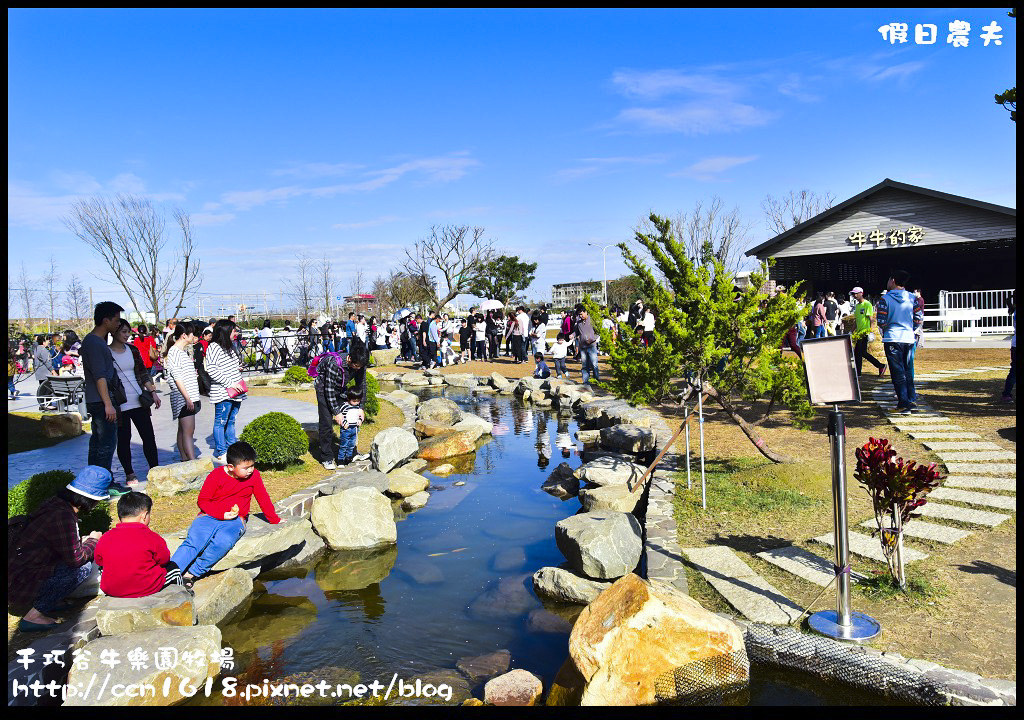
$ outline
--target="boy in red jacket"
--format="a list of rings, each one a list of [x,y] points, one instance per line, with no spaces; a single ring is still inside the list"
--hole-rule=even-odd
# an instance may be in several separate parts
[[[170,552],[164,539],[149,528],[152,500],[147,494],[131,491],[120,497],[117,506],[119,524],[100,538],[94,553],[94,560],[103,570],[100,582],[101,589],[108,597],[135,598],[151,595],[170,585],[182,585],[181,573],[177,566],[171,562]]]
[[[218,468],[208,475],[200,492],[197,502],[200,512],[189,528],[186,538],[172,556],[172,561],[181,569],[186,587],[191,587],[194,580],[204,576],[228,553],[245,531],[251,500],[254,496],[268,522],[275,525],[280,522],[259,472],[255,467],[256,453],[249,443],[240,441],[228,446],[226,454],[227,465]]]

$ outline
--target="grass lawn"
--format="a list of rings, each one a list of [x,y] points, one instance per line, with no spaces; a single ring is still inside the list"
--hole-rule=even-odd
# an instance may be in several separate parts
[[[68,439],[63,437],[48,438],[43,435],[41,420],[43,413],[37,412],[8,412],[8,455],[54,446]],[[85,431],[89,430],[90,425],[88,421],[82,425]]]
[[[723,544],[733,549],[749,566],[803,608],[822,590],[756,557],[763,550],[794,544],[832,561],[831,547],[808,542],[810,538],[832,532],[831,477],[825,410],[817,414],[809,431],[796,430],[782,412],[759,429],[768,446],[793,458],[793,464],[775,465],[763,458],[745,436],[714,404],[705,408],[705,434],[708,510],[701,510],[699,462],[691,462],[692,489],[687,489],[685,472],[677,473],[675,503],[680,543],[684,548]],[[952,525],[974,531],[972,535],[950,546],[913,539],[906,545],[930,553],[927,559],[907,566],[912,593],[895,592],[883,577],[885,565],[852,555],[854,569],[873,578],[863,586],[853,585],[853,608],[871,615],[883,625],[883,633],[873,646],[992,677],[1015,678],[1015,517],[993,530],[932,519],[923,522]],[[1016,439],[1015,406],[996,403],[1006,371],[999,371],[931,382],[921,397],[966,430],[1010,448]],[[871,533],[858,524],[874,517],[869,497],[852,476],[856,464],[852,451],[872,437],[888,437],[900,455],[923,463],[938,459],[918,442],[895,429],[872,403],[845,407],[849,522],[850,532]],[[917,356],[917,372],[1008,363],[1006,351],[925,348]],[[690,594],[714,611],[735,612],[699,574],[688,568]],[[811,611],[833,608],[835,593],[830,587]],[[683,417],[678,408],[659,407],[672,427]],[[695,424],[690,442],[695,458],[698,438]],[[862,380],[865,391],[879,382],[877,377]],[[675,448],[682,453],[684,445],[681,437]]]

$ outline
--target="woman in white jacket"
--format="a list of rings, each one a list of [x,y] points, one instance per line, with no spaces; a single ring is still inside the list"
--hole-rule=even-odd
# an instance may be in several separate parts
[[[235,429],[235,424],[237,413],[246,395],[242,392],[241,359],[234,349],[233,340],[238,327],[231,320],[221,319],[214,325],[213,338],[207,349],[203,365],[211,379],[209,397],[215,408],[213,431],[215,450],[214,460],[222,464],[226,463],[226,453],[228,446],[238,441]]]

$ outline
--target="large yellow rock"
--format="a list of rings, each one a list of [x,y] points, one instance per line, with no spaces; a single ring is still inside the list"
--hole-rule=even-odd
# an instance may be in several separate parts
[[[415,424],[415,431],[423,437],[435,437],[453,432],[452,426],[443,423],[427,420],[418,420]]]
[[[690,597],[668,586],[651,584],[630,573],[619,579],[582,611],[569,637],[570,656],[586,683],[580,705],[648,705],[656,703],[655,679],[680,667],[699,660],[719,657],[724,663],[720,675],[726,685],[749,680],[749,662],[746,655],[742,632],[737,625],[706,610]]]
[[[78,413],[73,413],[47,414],[42,415],[41,420],[41,427],[43,436],[47,438],[53,438],[62,437],[73,438],[83,434],[82,419]]]
[[[475,442],[481,432],[477,431],[460,431],[432,438],[421,443],[417,457],[428,460],[439,460],[475,452],[476,446]]]

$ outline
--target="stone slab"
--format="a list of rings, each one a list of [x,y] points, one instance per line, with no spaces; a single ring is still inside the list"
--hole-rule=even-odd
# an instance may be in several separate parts
[[[930,502],[917,509],[918,514],[927,517],[957,521],[969,524],[982,525],[994,527],[1011,518],[1011,516],[999,513],[965,508],[939,503]]]
[[[854,532],[849,532],[848,537],[850,552],[885,564],[886,561],[881,549],[880,541],[876,538]],[[929,554],[904,546],[904,559],[907,563],[919,561],[927,558]],[[834,538],[832,532],[812,539],[813,541],[834,547]]]
[[[969,531],[948,526],[925,522],[919,519],[913,519],[904,526],[904,534],[909,537],[917,538],[947,544],[951,544],[968,536],[973,533]],[[878,528],[874,519],[861,522],[862,527],[873,529]]]
[[[923,441],[924,447],[930,450],[941,451],[999,451],[1004,449],[995,443],[984,441],[962,441],[950,440],[932,439]]]
[[[928,432],[945,432],[962,431],[963,427],[953,424],[942,422],[930,424],[924,423],[903,423],[897,420],[892,421],[894,427],[903,432],[911,432],[915,431]]]
[[[1015,452],[1003,450],[997,451],[961,452],[937,452],[938,457],[944,462],[948,461],[953,462],[992,461],[1011,460],[1015,460]]]
[[[931,440],[966,440],[981,439],[980,435],[972,432],[948,430],[943,425],[943,430],[932,430],[928,429],[912,430],[908,433],[910,437],[914,439]]]
[[[949,423],[950,421],[948,417],[940,416],[932,414],[913,414],[909,415],[897,414],[892,414],[887,416],[890,421],[894,423],[899,423],[923,425],[935,425]]]
[[[793,621],[802,613],[802,609],[790,600],[751,569],[729,548],[722,546],[713,546],[705,548],[685,548],[681,550],[695,567],[730,604],[746,617],[756,622],[785,625]]]
[[[1016,467],[1015,463],[975,462],[963,462],[943,461],[948,473],[953,474],[974,475],[978,474],[987,475],[1003,475],[1016,477]]]
[[[944,487],[939,487],[929,494],[930,498],[996,508],[1015,511],[1016,507],[1016,498],[1011,497]]]
[[[909,418],[917,418],[922,421],[939,419],[945,417],[937,413],[931,412],[914,412],[910,414],[892,413],[888,413],[887,416],[890,419],[896,418],[905,420]]]
[[[943,482],[944,487],[955,487],[972,489],[1016,491],[1016,482],[1015,478],[994,478],[982,476],[947,476]]]
[[[798,546],[789,546],[757,553],[757,556],[768,562],[801,578],[822,587],[826,587],[834,579],[834,574],[832,562]]]

